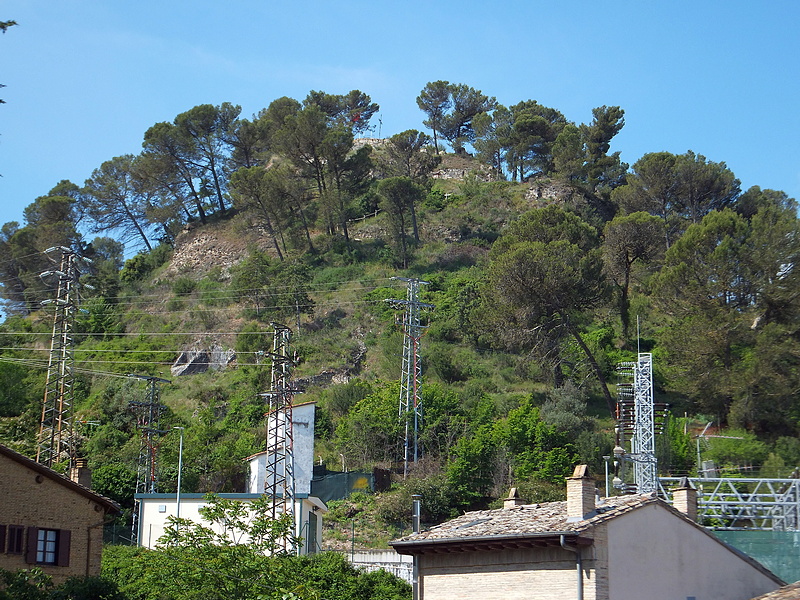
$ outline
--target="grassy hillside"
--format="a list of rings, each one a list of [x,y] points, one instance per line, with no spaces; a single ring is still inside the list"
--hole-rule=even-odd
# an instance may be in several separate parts
[[[588,462],[598,474],[614,443],[614,422],[595,375],[599,368],[614,392],[616,363],[632,358],[637,345],[624,337],[614,295],[572,314],[597,365],[566,335],[544,337],[542,331],[562,325],[498,306],[491,247],[524,212],[553,204],[583,217],[583,223],[602,231],[603,217],[587,197],[566,183],[542,178],[525,183],[486,181],[486,170],[469,157],[449,157],[440,168],[458,177],[437,180],[417,207],[420,241],[412,241],[408,268],[398,268],[390,217],[384,210],[351,220],[348,240],[316,229],[313,234],[314,253],[290,248],[280,260],[254,212],[231,210],[203,225],[192,223],[173,244],[130,259],[119,274],[119,293],[86,299],[77,321],[75,416],[79,453],[89,458],[98,491],[131,508],[140,440],[131,403],[147,398],[147,385],[129,373],[170,379],[158,388],[165,409],[158,425],[166,432],[185,426],[183,490],[189,492],[241,490],[246,479],[243,458],[264,448],[264,392],[269,389],[273,322],[293,328],[294,382],[303,392],[297,400],[317,402],[316,459],[332,470],[385,468],[395,471],[395,488],[376,497],[360,497],[333,504],[327,540],[333,546],[380,545],[408,527],[411,493],[422,493],[427,522],[439,521],[462,509],[489,505],[515,484],[530,502],[560,498],[563,478],[577,462]],[[658,309],[649,284],[661,263],[654,261],[639,269],[628,300],[633,314],[642,315],[642,344],[656,356],[658,398],[672,403],[674,417],[660,440],[660,470],[686,473],[694,468],[693,427],[728,421],[728,414],[700,402],[679,385],[681,371],[667,368],[666,334],[676,314]],[[51,316],[44,311],[8,318],[1,327],[3,392],[0,398],[0,442],[34,456]],[[397,415],[403,337],[398,314],[385,299],[405,297],[405,287],[394,276],[426,280],[420,300],[436,306],[422,317],[426,332],[422,340],[424,418],[420,441],[424,458],[402,479],[401,427]],[[704,454],[723,463],[780,469],[800,462],[800,448],[790,427],[771,436],[743,432],[737,447],[705,447]],[[185,352],[216,349],[236,357],[198,374],[173,376],[169,368]],[[159,444],[159,489],[175,490],[178,437],[167,432]]]

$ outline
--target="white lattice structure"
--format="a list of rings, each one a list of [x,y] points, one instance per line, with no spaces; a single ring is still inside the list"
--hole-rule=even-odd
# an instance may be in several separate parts
[[[688,478],[698,492],[698,520],[705,525],[724,530],[752,529],[782,531],[800,531],[800,479],[717,478]],[[672,500],[671,489],[677,485],[681,478],[661,477],[658,482],[660,495],[670,501]]]
[[[633,463],[633,487],[639,493],[651,493],[658,490],[657,462],[655,451],[655,437],[661,428],[666,412],[666,405],[655,403],[653,389],[653,372],[652,353],[639,353],[635,362],[622,363],[617,367],[620,374],[628,378],[628,382],[622,383],[618,386],[618,425],[622,438],[627,433],[630,437],[630,452],[625,454],[621,446],[619,452],[623,453],[617,458]]]

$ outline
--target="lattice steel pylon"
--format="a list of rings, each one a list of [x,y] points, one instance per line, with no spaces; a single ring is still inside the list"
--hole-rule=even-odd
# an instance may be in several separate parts
[[[48,248],[45,252],[59,267],[40,273],[42,280],[57,279],[56,298],[43,301],[44,306],[53,305],[55,309],[47,373],[37,445],[37,462],[52,468],[57,462],[68,460],[72,464],[75,452],[73,433],[72,411],[74,388],[74,348],[73,329],[75,316],[80,304],[80,272],[78,265],[84,259],[70,248],[60,246]],[[60,252],[60,259],[55,259],[52,255]]]
[[[619,384],[618,403],[618,425],[621,437],[627,432],[631,437],[631,452],[624,455],[619,441],[615,452],[618,458],[633,462],[633,480],[637,492],[642,494],[658,492],[657,460],[655,452],[655,434],[663,429],[663,422],[666,415],[666,405],[654,403],[653,386],[652,353],[638,353],[637,361],[622,363],[618,366],[618,372],[631,378],[632,382]]]
[[[419,356],[419,348],[423,327],[420,323],[420,309],[433,309],[434,305],[418,301],[420,285],[426,285],[430,283],[414,278],[392,277],[393,280],[403,281],[407,283],[407,300],[385,299],[394,307],[404,310],[403,320],[404,344],[402,363],[400,398],[398,414],[404,430],[403,452],[404,470],[404,477],[408,475],[409,456],[411,452],[415,464],[418,460],[420,455],[418,442],[422,421],[422,399],[421,394],[422,372]]]
[[[163,383],[171,383],[170,380],[152,376],[132,374],[128,376],[149,382],[148,399],[145,401],[133,401],[129,403],[129,408],[135,413],[137,420],[137,427],[141,433],[140,449],[137,466],[136,494],[150,494],[157,493],[158,487],[157,453],[160,437],[167,432],[159,429],[159,420],[161,413],[166,407],[160,403],[158,384]],[[132,522],[131,535],[133,543],[138,542],[138,518],[140,506],[140,501],[135,499]]]
[[[271,518],[276,520],[287,514],[294,524],[295,502],[294,448],[292,424],[293,390],[290,383],[292,368],[295,362],[290,349],[291,331],[288,327],[273,322],[274,332],[273,347],[269,355],[272,361],[271,378],[271,390],[263,395],[268,401],[266,441],[266,462],[265,493],[271,500]],[[291,539],[283,539],[285,549],[294,550],[294,535]]]

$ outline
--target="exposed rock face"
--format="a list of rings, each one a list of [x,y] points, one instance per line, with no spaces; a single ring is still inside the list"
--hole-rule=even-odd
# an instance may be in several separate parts
[[[353,144],[352,151],[354,152],[367,145],[376,148],[385,146],[389,143],[389,139],[375,138],[355,138]]]
[[[204,230],[182,238],[176,246],[168,274],[175,274],[188,272],[197,273],[204,273],[216,266],[221,267],[223,273],[227,273],[232,266],[240,261],[245,253],[241,247],[221,240],[214,231]]]
[[[183,351],[175,362],[171,367],[172,376],[190,375],[204,372],[210,369],[215,370],[220,370],[227,367],[230,363],[234,361],[236,356],[232,349],[225,349],[220,346],[215,344],[209,348],[204,348],[198,343],[191,349]]]
[[[295,379],[292,383],[295,388],[304,391],[311,387],[327,387],[334,384],[339,384],[348,383],[352,377],[360,373],[361,365],[367,353],[367,348],[363,341],[363,332],[360,328],[353,332],[358,344],[354,353],[352,354],[350,364],[341,368],[326,370],[316,375]]]
[[[564,202],[570,201],[582,197],[576,190],[563,183],[539,178],[530,180],[530,186],[525,195],[525,200],[535,205],[537,201],[548,200],[558,200]]]
[[[165,277],[169,278],[186,273],[190,273],[197,278],[207,273],[214,268],[219,268],[223,279],[229,278],[231,267],[242,261],[248,255],[248,247],[253,246],[258,247],[269,252],[269,237],[259,224],[251,224],[234,229],[230,223],[211,228],[207,227],[197,228],[189,227],[178,237],[170,263],[165,272]]]

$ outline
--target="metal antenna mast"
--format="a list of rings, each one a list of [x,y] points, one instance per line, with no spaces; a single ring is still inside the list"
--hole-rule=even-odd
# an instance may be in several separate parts
[[[171,383],[170,380],[152,376],[130,374],[129,377],[140,379],[149,382],[148,400],[143,402],[133,401],[129,403],[129,407],[135,412],[137,419],[137,427],[141,432],[141,439],[137,470],[136,494],[157,493],[157,452],[160,436],[167,432],[159,429],[159,418],[166,406],[160,403],[158,383]],[[138,540],[138,517],[140,500],[136,499],[133,514],[131,535],[134,542]]]
[[[638,459],[634,463],[634,479],[640,493],[650,493],[658,490],[657,467],[657,459],[655,455],[655,417],[653,399],[652,358],[651,353],[639,353],[634,374],[634,394],[635,414],[634,453],[638,455]]]
[[[57,282],[56,298],[43,301],[42,305],[55,305],[55,310],[39,434],[36,461],[49,467],[60,461],[67,459],[73,462],[75,452],[73,436],[72,409],[74,390],[74,340],[72,336],[75,316],[80,303],[78,261],[86,260],[66,246],[50,247],[45,252],[49,258],[58,264],[58,268],[41,273],[40,277],[44,280],[56,278]],[[59,261],[51,257],[52,253],[60,253]]]
[[[392,277],[393,280],[403,281],[407,283],[407,300],[386,299],[395,309],[403,309],[404,348],[403,352],[399,409],[399,418],[404,424],[404,477],[407,477],[410,451],[415,464],[419,458],[418,437],[422,422],[421,367],[418,351],[423,328],[420,324],[420,309],[434,309],[434,304],[423,303],[418,300],[420,285],[426,285],[430,283],[414,278]]]
[[[274,331],[273,348],[269,355],[272,359],[271,390],[263,395],[268,401],[266,441],[266,465],[265,494],[269,496],[272,502],[271,517],[277,519],[284,515],[290,515],[294,523],[295,497],[294,455],[292,423],[293,390],[290,385],[291,370],[294,364],[290,349],[291,330],[285,326],[273,322]],[[284,540],[285,546],[294,545],[290,540]]]
[[[632,382],[619,385],[618,416],[621,434],[628,432],[631,436],[631,453],[626,456],[620,442],[614,452],[616,458],[629,460],[634,463],[633,476],[638,493],[658,492],[657,460],[655,453],[655,434],[663,432],[667,409],[666,404],[654,403],[653,386],[652,353],[639,353],[636,362],[621,363],[617,369],[623,374],[632,377]]]

